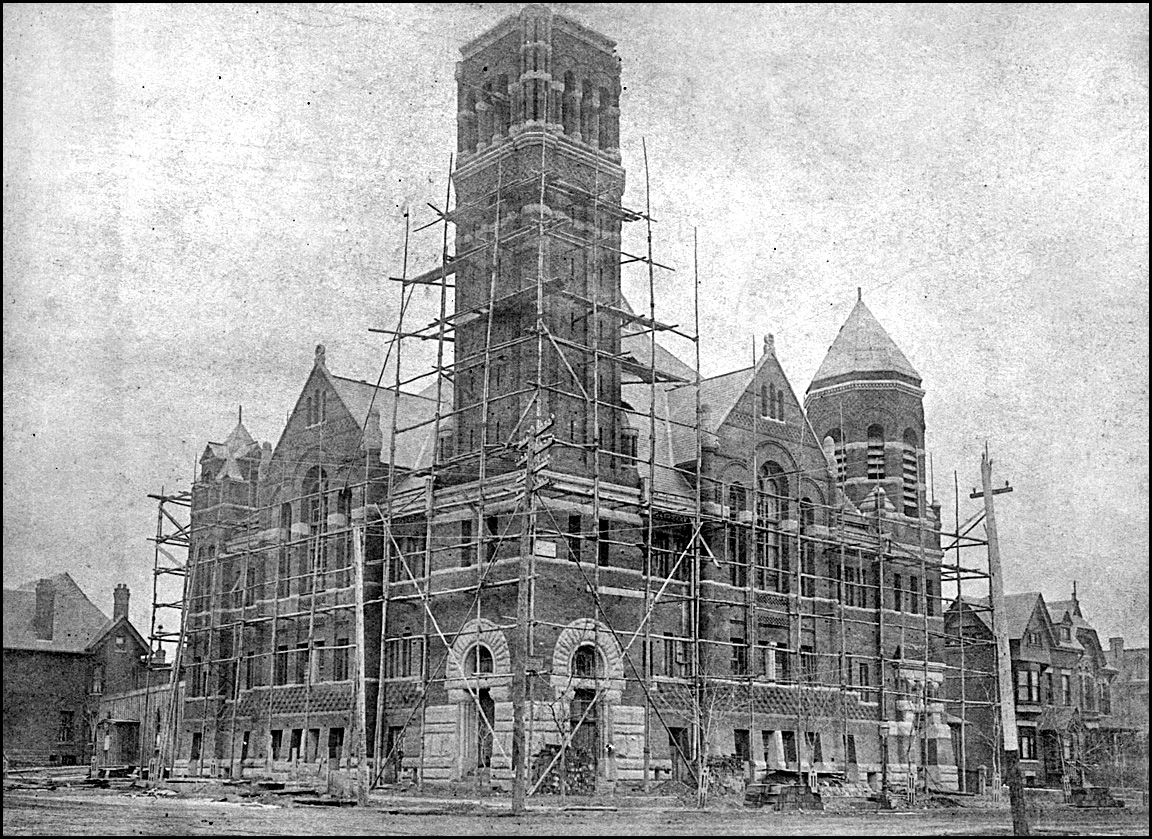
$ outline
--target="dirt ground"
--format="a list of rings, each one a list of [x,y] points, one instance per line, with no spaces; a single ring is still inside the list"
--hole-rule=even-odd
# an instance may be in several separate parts
[[[919,835],[1010,835],[1010,819],[1007,809],[947,809],[879,814],[783,813],[734,807],[704,811],[645,805],[622,807],[614,811],[532,804],[525,816],[511,816],[506,799],[489,801],[482,805],[468,802],[375,798],[367,808],[224,802],[203,798],[153,798],[122,790],[68,789],[54,790],[5,790],[3,797],[3,835],[13,835],[431,835],[847,835],[900,836]],[[1059,805],[1033,815],[1033,832],[1038,835],[1148,835],[1148,810],[1078,810]]]

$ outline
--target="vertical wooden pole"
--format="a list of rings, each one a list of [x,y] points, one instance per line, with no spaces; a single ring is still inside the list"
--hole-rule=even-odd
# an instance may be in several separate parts
[[[355,601],[355,660],[356,672],[354,685],[355,697],[353,722],[355,729],[357,756],[356,774],[358,803],[363,806],[368,804],[369,781],[367,763],[366,701],[365,664],[364,643],[365,639],[364,616],[364,526],[353,528],[353,566]]]
[[[1011,669],[1010,646],[1004,619],[1004,593],[991,482],[991,461],[986,447],[982,457],[981,473],[987,536],[991,602],[996,653],[999,694],[999,709],[1003,739],[1005,771],[1008,783],[1014,835],[1029,835],[1022,779],[1019,766],[1019,752]]]

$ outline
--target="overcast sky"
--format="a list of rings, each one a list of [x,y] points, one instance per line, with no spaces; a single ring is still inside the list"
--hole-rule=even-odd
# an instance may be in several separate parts
[[[1010,480],[1016,491],[996,497],[1007,589],[1066,599],[1076,578],[1085,612],[1102,633],[1148,644],[1148,10],[1140,6],[789,6],[556,4],[559,10],[616,40],[623,63],[622,149],[631,205],[644,203],[641,137],[648,143],[657,259],[679,270],[658,275],[658,310],[664,321],[691,324],[691,227],[699,227],[703,369],[710,375],[750,363],[752,345],[768,332],[800,397],[862,287],[865,301],[922,375],[936,493],[951,525],[955,469],[965,518],[986,440],[994,457],[994,481]],[[275,443],[312,363],[314,345],[324,343],[333,373],[376,380],[385,342],[367,329],[393,323],[405,205],[419,224],[432,218],[424,201],[441,204],[456,129],[454,68],[459,46],[520,7],[510,4],[394,6],[4,6],[4,585],[67,570],[109,614],[114,583],[132,586],[132,619],[147,632],[155,510],[145,493],[188,486],[205,442],[225,439],[241,403],[252,435]],[[438,229],[413,238],[414,268],[438,261]],[[625,291],[638,306],[647,303],[642,274],[625,274]],[[415,318],[434,317],[430,295]],[[625,234],[639,250],[642,230]],[[688,361],[691,347],[669,345]]]

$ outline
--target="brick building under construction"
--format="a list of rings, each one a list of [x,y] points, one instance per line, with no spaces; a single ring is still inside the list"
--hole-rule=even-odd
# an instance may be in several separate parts
[[[190,508],[190,524],[171,540],[189,548],[178,664],[187,688],[162,753],[175,772],[246,775],[367,771],[371,781],[509,787],[522,753],[528,791],[591,792],[676,778],[692,784],[706,767],[736,767],[750,777],[779,772],[864,783],[955,789],[956,767],[940,689],[944,679],[942,587],[959,571],[942,552],[940,510],[927,493],[921,378],[860,298],[801,401],[775,357],[771,338],[751,367],[700,378],[698,333],[659,322],[654,298],[640,312],[621,297],[621,266],[646,271],[651,290],[658,261],[622,250],[622,225],[652,223],[647,211],[622,207],[618,60],[611,40],[543,7],[530,6],[463,47],[458,70],[458,148],[443,225],[444,261],[431,272],[394,277],[402,314],[387,345],[396,380],[382,386],[333,374],[322,346],[276,446],[256,443],[240,422],[224,442],[207,445],[192,492],[160,500]],[[439,317],[414,327],[406,310],[415,289],[438,291]],[[435,367],[402,374],[405,347],[419,340],[436,345]],[[677,341],[696,356],[687,364],[664,347]]]

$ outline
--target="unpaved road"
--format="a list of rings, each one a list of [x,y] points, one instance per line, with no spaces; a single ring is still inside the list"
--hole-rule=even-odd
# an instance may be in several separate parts
[[[16,835],[436,835],[891,835],[1009,835],[1008,811],[971,809],[856,815],[824,813],[783,814],[760,810],[726,809],[705,812],[654,807],[632,807],[611,811],[531,809],[527,815],[514,817],[496,806],[477,808],[481,812],[412,814],[413,804],[403,801],[375,802],[367,808],[286,806],[228,803],[199,799],[133,797],[116,791],[63,789],[55,791],[6,790],[3,797],[3,835]],[[1034,818],[1034,832],[1039,835],[1148,835],[1148,811],[1080,811],[1057,806]]]

